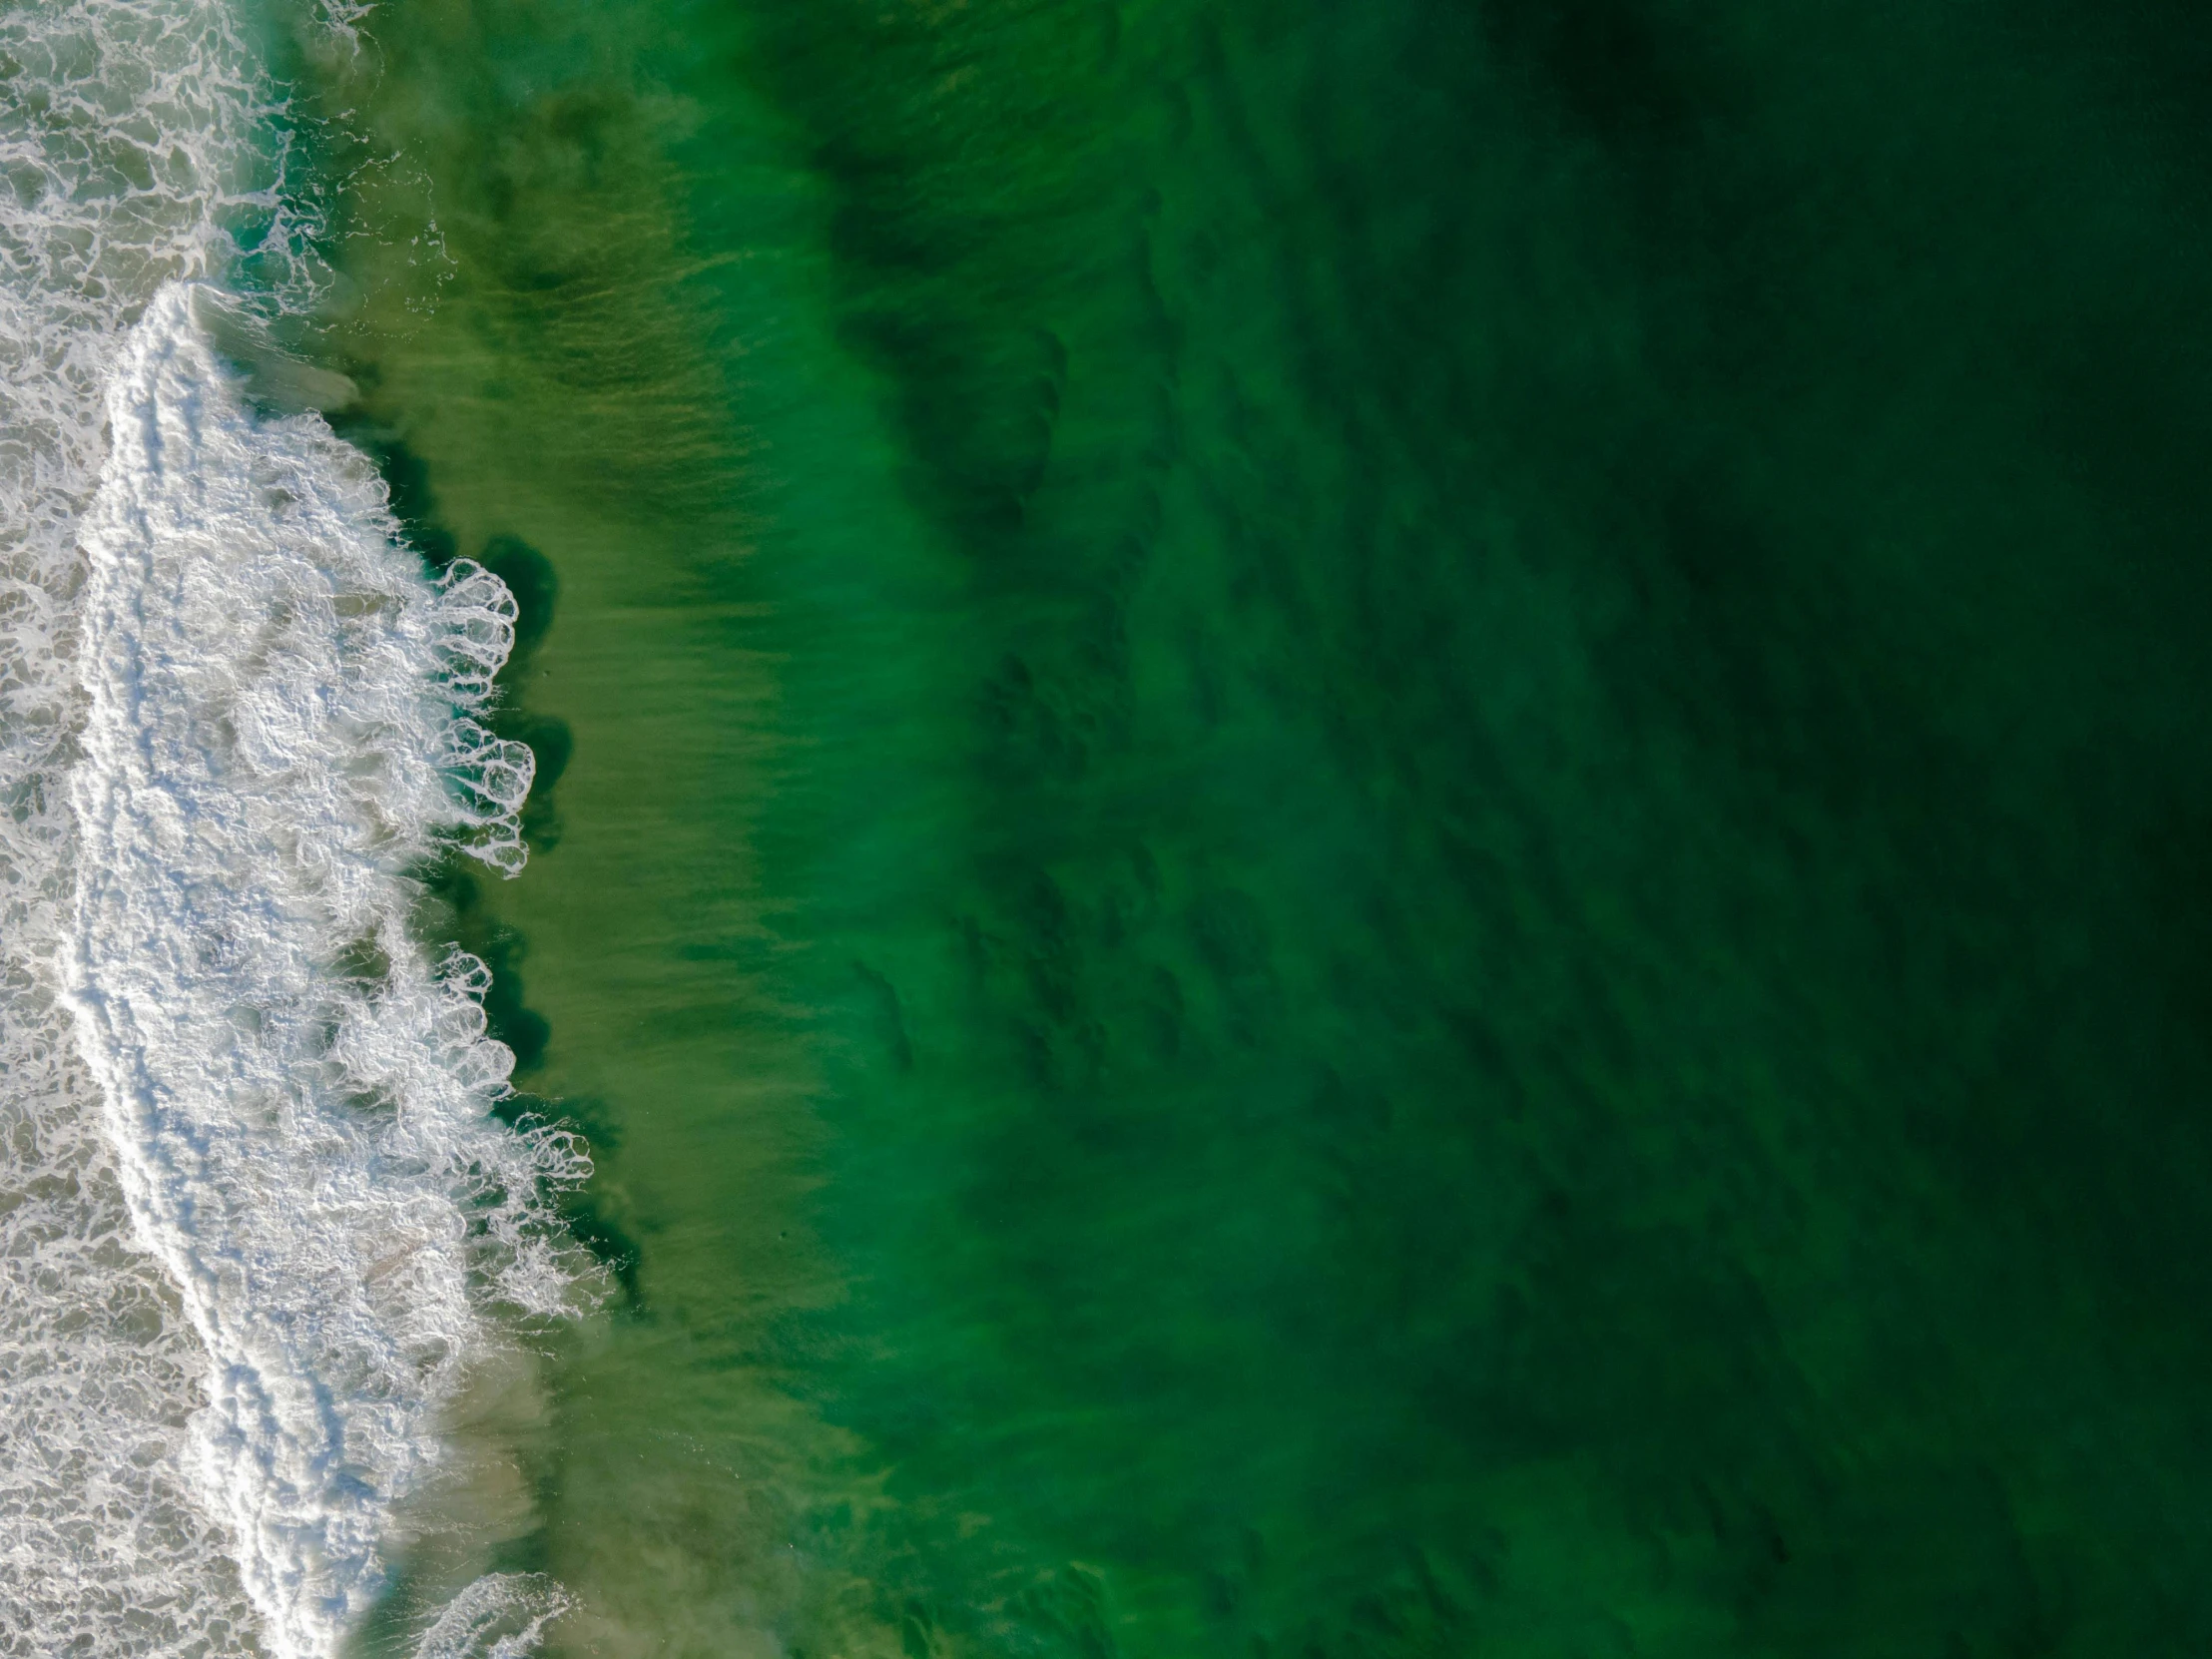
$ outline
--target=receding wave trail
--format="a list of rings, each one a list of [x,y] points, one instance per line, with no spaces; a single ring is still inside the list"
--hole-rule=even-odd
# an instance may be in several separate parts
[[[205,335],[219,278],[252,240],[283,302],[309,294],[265,77],[232,14],[206,0],[78,0],[0,16],[0,1655],[332,1654],[384,1584],[392,1510],[439,1466],[438,1414],[513,1317],[554,1313],[574,1295],[544,1196],[582,1167],[559,1136],[511,1132],[488,1115],[511,1059],[482,1029],[479,964],[433,960],[408,934],[409,862],[453,838],[507,869],[521,858],[511,812],[528,786],[528,759],[473,721],[511,637],[511,600],[493,577],[465,565],[434,584],[400,546],[372,471],[313,415],[258,421]],[[420,1638],[436,1659],[526,1651],[562,1597],[527,1574],[470,1584]]]

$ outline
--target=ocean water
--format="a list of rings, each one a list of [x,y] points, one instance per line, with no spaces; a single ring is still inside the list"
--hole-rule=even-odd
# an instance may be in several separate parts
[[[6,1651],[988,1659],[2196,1654],[2210,1637],[2211,809],[2203,447],[2212,429],[2204,27],[2166,3],[1689,6],[1666,0],[398,0],[315,11],[120,1],[9,14],[9,505],[6,1349],[0,1536]]]

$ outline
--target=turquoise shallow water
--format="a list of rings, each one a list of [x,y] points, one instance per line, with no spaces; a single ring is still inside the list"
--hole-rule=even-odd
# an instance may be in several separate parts
[[[355,292],[326,348],[365,390],[342,427],[377,453],[426,552],[491,552],[545,631],[509,676],[509,730],[541,751],[535,861],[511,888],[449,885],[434,917],[494,961],[493,1011],[536,1093],[591,1134],[601,1173],[577,1221],[619,1276],[616,1307],[562,1350],[530,1456],[537,1518],[501,1550],[580,1596],[552,1647],[568,1654],[2086,1654],[2197,1652],[2207,1639],[2207,847],[2202,447],[2207,428],[2201,29],[2160,7],[1572,4],[473,4],[396,0],[362,23],[363,53],[303,57]]]

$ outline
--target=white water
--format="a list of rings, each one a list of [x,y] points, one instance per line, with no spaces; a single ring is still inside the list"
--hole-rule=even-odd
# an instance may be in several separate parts
[[[0,1655],[331,1655],[385,1583],[392,1512],[439,1464],[438,1413],[515,1318],[557,1312],[572,1293],[541,1199],[581,1167],[558,1137],[516,1135],[488,1117],[510,1058],[483,1035],[476,964],[435,964],[407,937],[408,863],[443,833],[510,869],[528,761],[469,720],[511,638],[511,601],[489,575],[464,569],[439,589],[398,545],[373,474],[313,416],[257,423],[204,337],[213,292],[178,280],[222,275],[249,217],[286,237],[267,93],[225,11],[206,0],[80,0],[0,13]],[[523,1653],[562,1602],[555,1586],[504,1576],[473,1585],[421,1638],[425,1654]]]
[[[385,1587],[380,1548],[393,1504],[417,1488],[437,1459],[436,1416],[495,1339],[488,1304],[548,1317],[566,1308],[571,1283],[543,1217],[542,1189],[580,1175],[580,1158],[560,1135],[513,1133],[490,1115],[513,1059],[483,1032],[483,966],[465,955],[434,965],[409,936],[410,867],[449,830],[490,863],[520,862],[513,817],[530,785],[529,751],[494,739],[470,717],[512,644],[513,599],[495,578],[464,560],[434,587],[400,545],[373,469],[313,415],[257,422],[194,316],[204,291],[176,284],[161,291],[119,355],[109,390],[110,452],[80,539],[90,561],[80,674],[92,697],[72,790],[82,840],[68,976],[138,1233],[166,1266],[212,1362],[213,1401],[193,1419],[190,1473],[233,1531],[245,1586],[278,1655],[327,1654]]]
[[[241,42],[198,0],[87,3],[0,11],[0,1652],[10,1656],[246,1653],[255,1622],[218,1520],[199,1503],[177,1458],[207,1361],[158,1265],[138,1250],[53,970],[72,890],[71,826],[61,787],[82,702],[69,656],[82,569],[75,528],[99,475],[106,343],[164,279],[206,271],[223,257],[225,215],[269,202],[253,139],[255,97]]]
[[[536,1574],[488,1574],[475,1580],[451,1601],[426,1632],[416,1649],[415,1659],[518,1659],[534,1651],[547,1624],[571,1608],[569,1597],[551,1580]]]

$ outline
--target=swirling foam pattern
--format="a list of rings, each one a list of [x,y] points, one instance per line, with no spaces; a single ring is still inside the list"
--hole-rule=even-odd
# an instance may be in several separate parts
[[[158,1265],[136,1248],[95,1099],[54,992],[72,882],[71,822],[61,786],[83,700],[69,656],[83,571],[75,536],[102,462],[103,382],[112,341],[163,280],[217,270],[233,245],[228,227],[254,218],[283,246],[278,157],[257,141],[267,107],[228,15],[197,0],[84,0],[0,10],[0,1655],[218,1655],[253,1651],[253,1621],[219,1521],[197,1498],[177,1457],[207,1360]]]
[[[438,1463],[437,1411],[512,1315],[557,1312],[573,1293],[542,1199],[582,1165],[558,1136],[512,1133],[489,1116],[510,1059],[482,1030],[480,964],[431,960],[408,935],[409,863],[449,840],[510,872],[522,857],[512,811],[529,786],[529,757],[474,721],[511,639],[512,600],[490,575],[464,565],[435,585],[394,541],[380,484],[314,417],[258,424],[206,340],[198,317],[247,243],[282,304],[311,290],[270,88],[232,15],[201,0],[82,0],[0,13],[0,1655],[329,1655],[382,1586],[390,1509]],[[423,1638],[438,1653],[521,1652],[561,1600],[554,1586],[498,1577],[471,1589]]]
[[[81,537],[89,559],[82,669],[91,704],[72,795],[84,839],[68,978],[135,1221],[174,1279],[212,1363],[213,1401],[194,1421],[194,1471],[237,1538],[244,1582],[279,1655],[328,1654],[385,1584],[378,1546],[394,1501],[416,1487],[436,1458],[435,1413],[493,1338],[487,1306],[547,1317],[567,1308],[572,1280],[542,1206],[546,1191],[583,1174],[582,1155],[558,1132],[513,1132],[490,1114],[513,1060],[483,1029],[483,965],[461,954],[435,964],[409,935],[410,868],[447,832],[484,859],[510,868],[521,856],[513,820],[532,778],[528,749],[493,739],[472,719],[512,641],[513,598],[494,577],[464,560],[433,585],[399,544],[375,472],[314,414],[264,423],[251,415],[195,319],[202,289],[165,288],[131,334],[109,388],[110,453]]]

